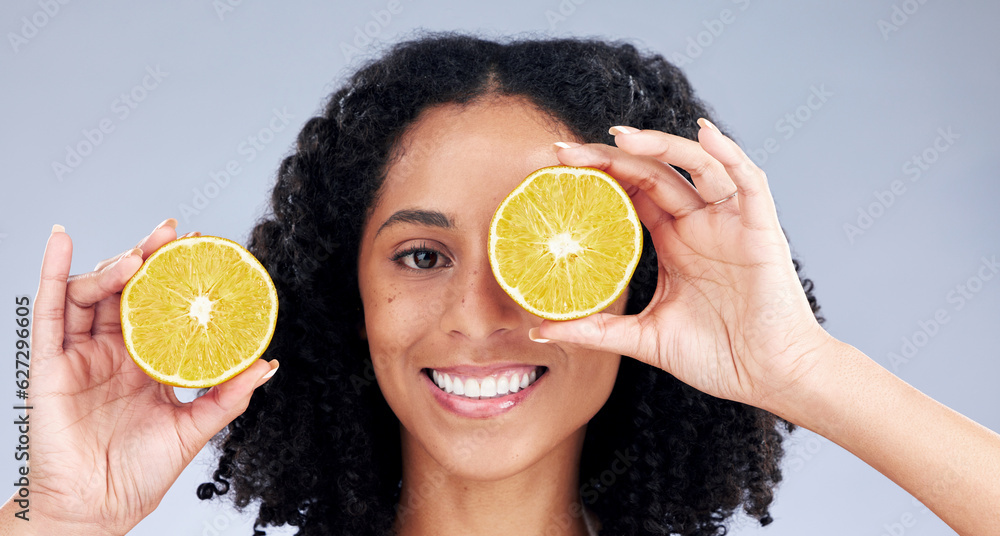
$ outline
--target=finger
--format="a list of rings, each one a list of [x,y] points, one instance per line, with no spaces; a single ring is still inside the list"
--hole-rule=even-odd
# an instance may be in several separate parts
[[[643,191],[662,209],[679,218],[705,206],[704,202],[692,185],[674,169],[656,159],[629,154],[618,148],[600,144],[589,144],[562,149],[557,153],[560,161],[567,165],[597,168],[608,173],[620,182],[638,187]]]
[[[142,264],[141,257],[142,251],[138,247],[122,255],[117,261],[101,270],[69,278],[66,290],[65,321],[65,343],[74,344],[90,338],[95,321],[95,305],[122,290],[127,282]],[[107,319],[102,316],[101,322],[107,324]]]
[[[192,458],[202,446],[237,416],[244,412],[255,389],[270,379],[278,369],[279,364],[277,360],[266,361],[259,360],[246,370],[228,381],[213,387],[204,395],[193,401],[187,408],[192,442],[184,442],[193,446],[195,451],[189,453]]]
[[[640,220],[651,232],[666,222],[674,219],[671,215],[660,208],[638,187],[627,183],[621,185],[631,200],[638,216]],[[554,142],[556,152],[563,148],[568,149],[575,147],[581,147],[583,144],[572,142]]]
[[[93,314],[93,318],[91,322],[90,337],[108,333],[121,334],[120,290],[112,293],[107,297],[95,303],[92,308]],[[128,280],[132,276],[125,276],[126,278],[121,288],[123,289]],[[137,257],[141,258],[141,250],[134,249],[133,252],[138,251]]]
[[[113,269],[120,270],[119,274],[108,276],[114,279],[118,279],[119,282],[113,284],[111,288],[113,292],[105,298],[100,300],[94,304],[92,326],[90,332],[91,336],[108,333],[121,333],[120,293],[126,283],[141,266],[141,264],[133,271],[130,266],[122,267],[116,265]],[[141,258],[143,252],[136,248],[130,253],[137,258]]]
[[[176,237],[176,232],[177,220],[173,218],[168,218],[155,227],[152,232],[137,243],[135,247],[143,250],[144,254],[143,259],[147,258],[151,254],[162,245]],[[95,266],[94,271],[98,271],[108,266],[120,258],[121,254],[115,256],[101,261]]]
[[[91,336],[110,333],[116,334],[121,332],[120,309],[120,297],[111,296],[96,303],[94,307],[94,314],[93,325],[91,329]],[[147,247],[158,248],[175,239],[168,230],[154,233],[139,243]],[[183,238],[201,236],[201,232],[193,231],[176,238]],[[150,253],[143,251],[142,259],[148,258]],[[169,229],[173,229],[173,225],[169,225]],[[170,220],[163,222],[169,224]],[[115,258],[109,261],[114,262]]]
[[[655,236],[659,229],[665,224],[669,223],[675,219],[672,215],[662,209],[653,202],[645,192],[634,186],[629,185],[625,185],[625,190],[629,195],[638,216],[640,220],[649,232]]]
[[[61,225],[54,225],[43,255],[38,292],[35,298],[32,323],[33,327],[31,346],[35,349],[35,355],[44,357],[58,355],[62,350],[64,335],[64,323],[66,286],[72,258],[72,241]]]
[[[706,120],[700,120],[702,127],[699,132],[699,140],[705,151],[722,164],[738,190],[738,196],[740,212],[744,224],[752,228],[779,228],[774,202],[769,189],[765,173],[753,163],[737,144],[720,132],[716,127]]]
[[[94,315],[93,326],[91,330],[91,335],[95,335],[107,333],[118,333],[121,331],[120,310],[120,297],[112,296],[108,298],[100,301],[94,306]],[[147,247],[161,247],[156,236],[151,240],[146,242]],[[201,232],[193,231],[179,237],[177,239],[196,236],[201,236]],[[148,258],[148,254],[143,253],[142,258]],[[167,238],[168,242],[173,239]],[[116,259],[111,259],[112,262]]]
[[[177,220],[173,218],[169,218],[160,224],[146,237],[136,246],[144,251],[143,259],[147,258],[163,245],[176,238],[177,234],[176,232]]]
[[[641,338],[635,335],[640,332],[641,326],[637,315],[620,316],[608,313],[599,313],[584,318],[560,322],[544,321],[540,326],[529,331],[529,337],[536,342],[563,342],[575,344],[589,349],[603,351],[632,357],[646,361],[641,344]]]
[[[637,186],[626,183],[621,185],[630,198],[640,220],[646,228],[652,233],[656,233],[661,226],[675,219],[672,215],[662,209],[652,201],[646,193]],[[583,144],[576,143],[556,142],[557,151],[562,148],[567,148],[579,147]]]
[[[736,191],[736,186],[724,170],[723,166],[696,141],[654,130],[640,130],[629,127],[615,126],[609,132],[615,135],[616,145],[628,154],[648,156],[679,167],[689,172],[700,196],[708,203],[724,198]]]

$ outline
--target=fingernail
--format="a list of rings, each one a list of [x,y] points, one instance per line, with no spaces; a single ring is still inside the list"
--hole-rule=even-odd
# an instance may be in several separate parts
[[[176,219],[172,218],[168,218],[155,227],[154,231],[167,226],[176,229],[178,223]]]
[[[64,226],[58,224],[54,224],[51,230],[51,234],[58,233],[65,233],[65,229]]]
[[[127,258],[134,255],[139,257],[141,260],[143,252],[140,248],[136,247],[124,253],[115,261],[115,265]]]
[[[708,128],[712,130],[718,131],[719,129],[711,122],[705,118],[699,118],[697,121],[698,124],[703,127]]]
[[[266,373],[258,380],[254,387],[254,389],[258,388],[269,380],[276,372],[279,366],[279,362],[276,360],[271,360],[269,363],[272,367],[270,371]]]
[[[609,134],[614,135],[623,135],[635,133],[641,131],[633,127],[627,126],[620,126],[612,126],[609,130]]]
[[[201,236],[201,233],[197,231],[193,231],[188,233],[187,233],[179,237],[179,239],[182,238],[196,237]]]
[[[537,327],[535,328],[531,328],[528,333],[529,339],[535,342],[542,343],[547,343],[551,340],[540,337],[540,331]]]
[[[571,142],[564,142],[560,141],[553,144],[557,149],[555,150],[562,149],[567,149],[581,146],[583,144]]]

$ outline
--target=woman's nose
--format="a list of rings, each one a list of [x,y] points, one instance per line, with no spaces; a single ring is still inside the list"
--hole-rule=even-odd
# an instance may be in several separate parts
[[[494,334],[515,329],[520,326],[523,318],[528,314],[515,303],[503,290],[494,277],[488,261],[485,259],[474,266],[466,267],[455,280],[454,292],[449,292],[449,302],[445,313],[442,318],[442,328],[448,332],[460,334],[474,340],[486,339]]]

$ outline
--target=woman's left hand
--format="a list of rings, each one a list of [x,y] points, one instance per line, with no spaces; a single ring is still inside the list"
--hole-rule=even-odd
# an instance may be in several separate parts
[[[571,343],[630,356],[665,370],[682,381],[706,393],[773,411],[785,402],[814,366],[820,349],[834,341],[815,320],[792,262],[789,246],[781,228],[765,175],[733,141],[702,119],[698,142],[657,131],[615,127],[617,148],[601,144],[588,144],[559,150],[558,157],[564,164],[602,169],[620,181],[632,199],[641,220],[651,234],[659,265],[657,289],[649,305],[639,315],[621,316],[603,313],[568,322],[545,322],[531,334],[535,338]],[[696,189],[668,164],[689,171]]]

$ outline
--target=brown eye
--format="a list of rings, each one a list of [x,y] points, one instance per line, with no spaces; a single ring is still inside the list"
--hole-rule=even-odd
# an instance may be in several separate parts
[[[444,255],[432,249],[422,248],[415,248],[403,251],[393,256],[393,260],[412,270],[428,270],[450,266],[450,259]]]
[[[439,257],[436,252],[425,250],[421,250],[413,253],[413,264],[418,268],[423,269],[427,269],[435,267],[438,261]]]

